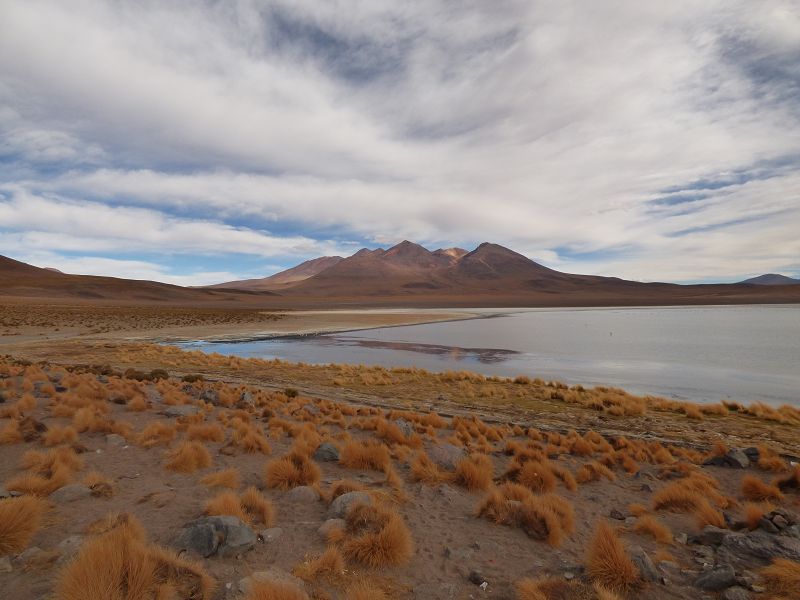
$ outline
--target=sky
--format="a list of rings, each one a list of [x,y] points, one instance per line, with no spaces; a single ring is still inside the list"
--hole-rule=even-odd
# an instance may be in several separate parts
[[[348,255],[363,247],[386,247],[407,238],[433,249],[495,241],[555,269],[647,281],[733,281],[768,272],[800,276],[800,3],[795,0],[673,0],[669,2],[538,0],[274,0],[204,1],[0,0],[0,255],[73,273],[98,274],[198,285],[267,275],[317,255]]]

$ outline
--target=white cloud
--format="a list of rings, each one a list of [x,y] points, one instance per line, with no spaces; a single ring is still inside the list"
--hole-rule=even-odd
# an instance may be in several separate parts
[[[559,268],[643,279],[687,280],[730,277],[777,270],[796,272],[800,223],[800,105],[796,84],[800,59],[800,8],[789,0],[765,0],[757,9],[747,0],[589,3],[501,1],[491,3],[280,0],[225,3],[81,1],[74,3],[17,0],[0,6],[0,140],[0,229],[22,249],[104,253],[119,249],[190,253],[243,252],[261,256],[347,253],[353,246],[314,238],[369,239],[384,245],[407,237],[434,245],[464,245],[485,240],[500,242]],[[734,182],[707,189],[694,203],[655,203],[671,188],[688,188],[702,179]]]

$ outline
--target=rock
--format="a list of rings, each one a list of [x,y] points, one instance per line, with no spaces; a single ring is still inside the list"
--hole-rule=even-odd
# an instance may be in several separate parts
[[[618,510],[616,509],[612,509],[609,514],[610,518],[617,520],[623,521],[626,519],[625,515]]]
[[[119,446],[123,446],[127,444],[126,439],[122,436],[118,434],[107,434],[106,437],[106,442],[108,445]]]
[[[248,391],[244,391],[240,394],[239,403],[242,405],[249,406],[253,406],[253,400],[252,393]]]
[[[34,559],[43,553],[42,549],[36,546],[34,546],[27,549],[23,552],[17,556],[15,560],[21,563],[26,563]]]
[[[769,533],[774,534],[778,534],[779,530],[777,526],[770,520],[764,517],[759,520],[759,527],[763,530]]]
[[[731,587],[724,590],[720,597],[720,600],[751,600],[751,596],[747,589],[741,587],[735,586],[736,587]]]
[[[254,531],[236,517],[224,515],[200,518],[186,525],[173,545],[180,551],[189,551],[205,558],[213,555],[226,556],[234,556],[250,550],[256,543],[257,537]]]
[[[642,577],[645,581],[654,582],[659,581],[660,577],[660,573],[659,572],[650,558],[642,548],[637,546],[630,549],[630,553],[631,559],[637,567]]]
[[[748,447],[743,450],[744,454],[748,457],[749,460],[753,462],[757,461],[760,457],[760,450],[756,447]]]
[[[652,493],[653,490],[651,486],[647,484],[642,484],[640,487],[640,491],[646,493]]]
[[[401,430],[401,431],[406,438],[409,438],[415,431],[413,424],[403,418],[399,418],[392,422]]]
[[[200,394],[199,399],[203,401],[211,404],[215,406],[219,404],[219,394],[214,390],[209,388],[203,390]]]
[[[800,539],[800,525],[791,525],[784,530],[785,535]]]
[[[446,442],[439,445],[432,446],[428,453],[433,462],[441,468],[448,470],[454,470],[457,464],[465,455],[464,450],[452,444]]]
[[[91,489],[85,485],[79,484],[69,484],[58,489],[49,495],[49,499],[55,502],[69,503],[86,498],[91,497]]]
[[[57,545],[57,549],[60,553],[60,556],[56,564],[61,564],[68,561],[77,553],[83,542],[85,536],[77,535],[72,535],[63,540]]]
[[[265,543],[270,543],[275,542],[281,538],[283,533],[283,529],[279,527],[275,527],[262,530],[258,534],[258,539]]]
[[[800,562],[800,539],[787,536],[775,536],[760,530],[748,533],[730,533],[723,538],[722,546],[735,557],[742,559],[756,558],[768,560],[778,557]]]
[[[685,545],[688,543],[688,534],[684,533],[680,533],[674,536],[674,538],[676,542],[680,544]]]
[[[331,531],[340,530],[344,530],[346,527],[346,520],[339,518],[335,518],[326,520],[317,530],[319,534],[327,539],[327,537]]]
[[[743,469],[750,467],[750,460],[743,450],[737,449],[732,449],[724,456],[725,466]]]
[[[468,580],[475,585],[479,586],[485,582],[485,580],[481,574],[477,571],[471,570],[468,576]]]
[[[242,579],[238,582],[238,589],[242,594],[247,595],[253,583],[264,582],[278,582],[292,584],[300,589],[304,589],[304,585],[303,581],[287,572],[277,567],[271,566],[267,570],[254,572],[249,576]]]
[[[162,415],[175,418],[195,415],[199,411],[198,407],[190,404],[186,404],[182,405],[174,405],[166,406],[161,412]]]
[[[665,560],[658,563],[658,567],[664,570],[669,570],[680,571],[681,567],[678,563],[673,561]]]
[[[630,516],[629,517],[625,517],[624,520],[625,525],[629,527],[633,527],[636,523],[638,519],[636,518],[638,517]]]
[[[358,504],[372,505],[372,499],[370,495],[364,492],[358,491],[354,491],[338,496],[331,504],[328,512],[330,518],[344,518],[351,506]]]
[[[318,447],[313,456],[314,460],[321,462],[338,462],[340,456],[339,449],[331,443],[325,442]]]
[[[4,487],[0,486],[0,499],[10,498],[11,497],[11,493],[7,490]]]
[[[695,559],[699,564],[704,565],[710,565],[714,564],[715,560],[715,553],[713,548],[708,546],[699,545],[693,548],[693,552],[695,555]]]
[[[790,524],[782,515],[777,515],[772,518],[772,523],[780,530],[788,528]]]
[[[728,565],[724,565],[715,568],[699,576],[694,582],[694,586],[704,590],[713,591],[720,591],[736,584],[736,576],[733,567]]]
[[[303,405],[301,409],[306,411],[310,414],[315,416],[320,414],[320,409],[314,405],[309,403]]]
[[[286,494],[286,498],[291,501],[297,503],[312,503],[319,500],[319,495],[314,489],[308,486],[299,486],[292,489]]]
[[[700,534],[695,539],[699,544],[710,546],[717,546],[721,544],[725,536],[730,532],[726,530],[709,525],[704,527]]]
[[[0,557],[0,573],[10,573],[13,569],[10,558],[6,556],[7,557]]]

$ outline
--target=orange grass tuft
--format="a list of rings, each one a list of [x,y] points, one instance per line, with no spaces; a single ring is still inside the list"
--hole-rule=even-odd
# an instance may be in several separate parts
[[[345,443],[340,454],[340,464],[348,468],[359,469],[372,469],[380,471],[384,471],[390,465],[390,454],[388,449],[384,444],[370,440],[363,442],[352,440]]]
[[[42,516],[47,508],[46,502],[34,496],[24,496],[15,498],[0,500],[0,556],[17,553],[25,549],[40,525]]]
[[[212,462],[211,456],[207,449],[203,445],[198,442],[187,441],[182,444],[167,454],[168,463],[164,466],[170,470],[182,473],[193,473],[201,469],[211,466]]]
[[[669,528],[652,515],[644,515],[639,517],[633,528],[634,532],[650,536],[657,541],[664,544],[671,544],[673,541],[673,537]]]
[[[277,581],[266,582],[258,581],[253,584],[243,600],[309,600],[308,595],[302,590],[293,584],[287,582]]]
[[[371,567],[392,566],[406,564],[412,557],[414,548],[410,532],[400,516],[394,510],[381,506],[368,506],[361,504],[351,507],[346,516],[346,536],[342,544],[342,552],[347,560]]]
[[[321,477],[321,471],[318,465],[306,456],[298,453],[290,453],[286,455],[268,462],[265,469],[265,480],[268,487],[286,490],[299,486],[317,484]]]
[[[268,527],[272,526],[274,519],[275,510],[271,501],[261,494],[257,488],[250,486],[240,496],[240,503],[248,518],[247,520],[251,522],[259,522]]]
[[[230,468],[220,471],[210,473],[202,478],[200,482],[208,487],[219,487],[233,489],[237,489],[240,484],[240,474],[237,468]]]
[[[743,497],[747,500],[752,501],[756,501],[779,500],[783,498],[783,495],[779,488],[774,485],[768,484],[753,475],[745,475],[742,479],[741,489]]]
[[[783,596],[788,599],[793,598],[800,588],[800,562],[797,562],[782,558],[775,558],[771,564],[760,571],[762,577],[769,593],[775,596]]]
[[[586,556],[587,573],[592,581],[613,591],[626,593],[635,587],[639,580],[639,573],[627,552],[624,545],[613,528],[604,520],[600,520],[597,525]]]
[[[474,454],[464,458],[457,463],[454,478],[455,482],[470,491],[486,490],[492,485],[493,473],[493,465],[491,460],[488,456],[481,454]]]
[[[227,491],[219,494],[206,503],[204,509],[205,514],[210,515],[228,515],[236,517],[243,521],[248,522],[247,516],[241,505],[239,497],[233,492]]]

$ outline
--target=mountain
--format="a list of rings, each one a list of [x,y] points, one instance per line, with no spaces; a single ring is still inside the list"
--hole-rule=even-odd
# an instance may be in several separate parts
[[[766,274],[755,277],[740,282],[741,284],[764,285],[793,285],[800,284],[800,279],[795,279],[779,274]]]
[[[39,298],[49,301],[67,300],[72,301],[101,301],[182,304],[190,305],[212,303],[238,304],[243,301],[252,301],[253,294],[242,291],[229,291],[182,287],[158,282],[107,277],[66,274],[54,269],[37,267],[0,255],[0,297],[31,298]]]
[[[252,291],[267,291],[280,289],[307,279],[335,265],[344,259],[338,256],[325,256],[303,262],[294,267],[268,277],[235,281],[209,286],[212,289],[216,288],[233,289]]]

